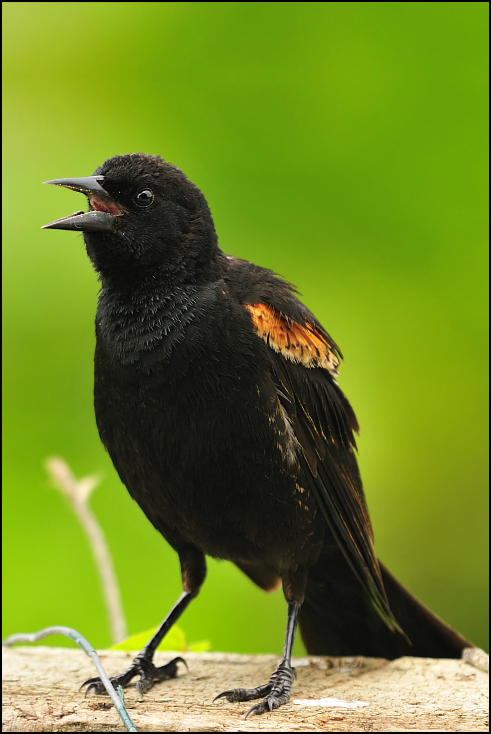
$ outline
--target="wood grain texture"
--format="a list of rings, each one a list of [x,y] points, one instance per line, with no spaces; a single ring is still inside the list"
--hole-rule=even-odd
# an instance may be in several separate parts
[[[141,700],[134,686],[125,692],[125,704],[138,731],[212,731],[221,732],[270,731],[274,732],[303,731],[443,731],[488,732],[488,674],[462,661],[413,658],[401,658],[391,662],[367,658],[335,658],[313,657],[293,660],[298,674],[290,703],[276,712],[258,717],[243,718],[250,704],[229,704],[223,699],[213,704],[213,697],[225,689],[237,686],[245,687],[266,682],[278,658],[264,655],[252,656],[215,653],[186,653],[190,672],[184,672],[176,679],[159,684]],[[84,699],[78,688],[84,679],[95,674],[89,658],[80,650],[36,646],[3,649],[3,731],[125,731],[109,699],[104,697],[91,697]],[[131,654],[102,650],[101,657],[108,674],[120,672],[132,658]],[[351,703],[359,701],[369,704],[358,708],[297,704],[296,700],[329,698]],[[156,653],[156,663],[162,664],[172,658],[171,653]]]

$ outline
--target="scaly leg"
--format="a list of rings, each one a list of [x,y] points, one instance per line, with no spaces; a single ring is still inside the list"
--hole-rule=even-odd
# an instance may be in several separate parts
[[[291,657],[298,616],[301,604],[291,597],[288,601],[288,614],[285,641],[282,659],[271,676],[269,682],[264,685],[251,689],[235,689],[226,691],[218,695],[215,700],[224,696],[230,702],[237,702],[248,701],[263,698],[263,700],[251,707],[246,714],[246,718],[252,713],[259,715],[285,704],[289,701],[293,681],[295,673],[291,665]]]

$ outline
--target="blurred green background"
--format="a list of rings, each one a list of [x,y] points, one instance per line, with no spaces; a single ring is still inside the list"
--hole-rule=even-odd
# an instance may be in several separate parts
[[[42,232],[39,226],[85,205],[72,192],[41,186],[46,179],[90,175],[108,156],[130,152],[157,153],[178,166],[204,191],[212,210],[223,250],[275,270],[297,285],[305,300],[346,354],[339,382],[354,404],[361,424],[360,462],[380,557],[415,594],[479,646],[487,646],[487,299],[486,262],[487,2],[8,3],[4,9],[4,601],[4,634],[59,624],[75,626],[98,647],[109,644],[108,627],[94,564],[84,536],[65,500],[50,486],[42,465],[48,455],[64,456],[78,476],[100,471],[105,478],[91,500],[113,552],[131,633],[157,625],[181,591],[177,558],[127,495],[98,439],[92,408],[93,321],[98,286],[80,238],[71,232]],[[214,650],[281,653],[286,611],[282,595],[266,596],[227,562],[209,561],[209,576],[201,595],[180,620],[189,640],[209,639]]]

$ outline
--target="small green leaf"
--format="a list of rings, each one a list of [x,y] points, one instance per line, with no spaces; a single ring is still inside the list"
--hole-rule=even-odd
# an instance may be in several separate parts
[[[157,627],[145,631],[131,635],[124,640],[110,647],[109,649],[131,651],[137,651],[143,648],[159,628]],[[179,626],[174,625],[169,631],[157,649],[160,650],[183,651],[187,650],[185,634]]]
[[[203,640],[192,643],[190,643],[187,650],[194,652],[205,652],[211,650],[211,642],[208,640]]]

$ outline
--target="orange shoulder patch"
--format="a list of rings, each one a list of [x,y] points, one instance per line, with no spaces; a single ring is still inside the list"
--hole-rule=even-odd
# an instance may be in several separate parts
[[[245,305],[251,315],[254,326],[259,336],[274,350],[290,361],[303,364],[307,368],[321,367],[328,370],[335,377],[338,373],[339,359],[331,347],[317,329],[307,322],[302,326],[272,307],[263,303]]]

